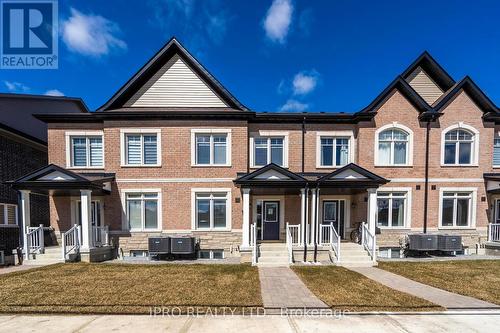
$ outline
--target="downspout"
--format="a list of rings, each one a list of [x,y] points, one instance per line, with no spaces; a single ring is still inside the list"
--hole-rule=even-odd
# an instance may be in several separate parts
[[[250,173],[250,155],[252,152],[252,148],[250,144],[250,131],[248,125],[248,120],[247,122],[247,174]]]
[[[427,233],[427,226],[428,218],[427,214],[428,210],[428,194],[429,172],[429,159],[430,129],[431,119],[429,119],[428,121],[427,119],[426,130],[426,139],[425,162],[425,182],[424,187],[425,185],[424,192],[424,208],[423,215],[424,213],[423,228],[423,234]]]
[[[319,226],[317,222],[319,222],[318,216],[319,212],[319,203],[318,205],[319,199],[319,181],[316,186],[316,194],[315,196],[316,202],[312,204],[316,205],[315,212],[315,216],[313,217],[314,229],[314,262],[317,262],[317,255],[318,249],[317,245],[318,239],[317,240],[318,231],[317,229]]]
[[[303,261],[306,262],[307,260],[307,216],[308,208],[307,210],[308,202],[308,185],[306,182],[305,191],[305,200],[304,215],[303,217],[305,222],[304,224],[305,230],[303,231],[304,233],[304,248]],[[306,172],[305,171],[305,163],[304,159],[305,153],[305,126],[306,118],[304,115],[302,123],[302,154],[301,158],[302,166],[302,173]]]
[[[305,171],[305,128],[306,118],[304,115],[302,123],[302,173],[306,172]]]

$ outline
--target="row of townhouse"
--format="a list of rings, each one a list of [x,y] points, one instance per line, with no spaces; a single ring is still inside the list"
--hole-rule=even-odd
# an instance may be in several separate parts
[[[11,182],[21,193],[25,224],[37,224],[29,218],[29,202],[33,194],[50,195],[50,222],[60,242],[80,225],[82,259],[97,260],[105,258],[104,251],[110,243],[125,255],[147,255],[148,237],[159,235],[195,235],[199,240],[201,258],[241,257],[241,262],[250,261],[256,243],[270,241],[291,243],[309,260],[311,251],[331,241],[330,225],[341,239],[349,240],[350,233],[362,221],[371,235],[376,235],[379,256],[398,256],[402,240],[408,233],[427,231],[460,234],[467,248],[487,241],[488,226],[500,221],[500,173],[495,173],[500,164],[499,110],[468,76],[457,82],[427,53],[421,55],[364,109],[354,113],[276,113],[254,112],[245,107],[210,74],[176,39],[172,39],[107,102],[93,113],[35,115],[48,124],[49,166]],[[109,241],[101,239],[103,228]]]

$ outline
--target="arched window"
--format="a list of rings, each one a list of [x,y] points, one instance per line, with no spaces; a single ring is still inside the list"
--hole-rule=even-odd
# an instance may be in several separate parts
[[[378,165],[406,165],[410,164],[409,160],[410,150],[409,148],[410,144],[410,136],[408,132],[398,128],[390,128],[380,132],[378,135]]]
[[[461,128],[446,131],[444,137],[444,157],[443,161],[445,165],[468,165],[473,164],[475,151],[475,134],[468,130]]]

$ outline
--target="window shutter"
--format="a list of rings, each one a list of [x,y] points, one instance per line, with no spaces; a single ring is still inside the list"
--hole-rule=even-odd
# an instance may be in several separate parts
[[[141,163],[141,137],[138,135],[128,135],[127,138],[127,164],[132,165],[140,165]]]
[[[148,135],[143,137],[144,141],[144,164],[157,164],[157,139],[156,135]]]

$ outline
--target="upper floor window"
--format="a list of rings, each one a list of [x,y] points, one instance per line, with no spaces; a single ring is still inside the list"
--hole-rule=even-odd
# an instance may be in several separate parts
[[[139,130],[135,131],[131,130],[126,132],[122,131],[122,166],[159,166],[161,160],[160,135],[158,130]]]
[[[191,129],[192,137],[192,166],[231,166],[231,131],[224,129]]]
[[[320,137],[320,166],[329,167],[343,166],[349,163],[349,138],[331,137]]]
[[[253,140],[253,166],[256,167],[264,166],[268,164],[272,163],[276,164],[280,166],[285,166],[284,162],[285,158],[285,141],[284,137],[255,137]]]
[[[104,156],[103,137],[102,132],[66,132],[67,158],[67,167],[72,168],[102,168],[104,165]]]
[[[477,164],[478,134],[476,130],[469,126],[461,124],[462,125],[454,126],[443,131],[442,156],[442,165],[473,165]]]
[[[493,158],[493,166],[496,167],[500,167],[500,138],[496,138],[494,139]]]
[[[409,132],[398,128],[389,128],[378,133],[377,140],[378,144],[377,151],[377,157],[376,164],[386,166],[411,165],[410,160],[411,155],[410,153],[411,143]]]

